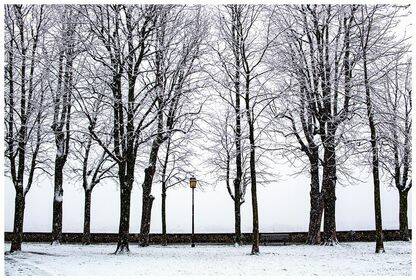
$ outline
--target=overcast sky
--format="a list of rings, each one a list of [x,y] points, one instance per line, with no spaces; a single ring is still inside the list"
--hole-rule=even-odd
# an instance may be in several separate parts
[[[260,228],[261,232],[300,231],[307,231],[309,215],[309,179],[305,176],[291,177],[287,176],[278,182],[258,189]],[[345,187],[337,186],[336,214],[337,218],[337,230],[355,230],[374,229],[373,187],[370,182]],[[216,186],[205,186],[203,191],[196,189],[195,198],[196,232],[234,232],[233,203],[226,190],[225,186]],[[106,185],[99,185],[93,190],[91,228],[91,232],[117,232],[119,219],[119,192],[115,183],[108,181]],[[46,232],[51,231],[53,191],[52,183],[45,181],[35,185],[26,197],[26,205],[24,223],[24,231]],[[175,189],[169,189],[167,199],[167,226],[168,232],[191,232],[191,190],[187,187],[179,187]],[[83,226],[83,217],[84,195],[81,184],[78,188],[65,183],[64,187],[63,218],[63,232],[82,232]],[[398,229],[398,195],[397,190],[383,185],[381,189],[383,222],[383,229]],[[12,231],[13,225],[14,201],[14,188],[10,181],[6,178],[5,191],[5,231]],[[135,186],[132,193],[130,232],[139,232],[141,209],[141,188]],[[152,193],[156,197],[152,213],[151,232],[156,233],[161,232],[161,206],[160,185],[155,184]],[[251,203],[250,191],[247,190],[246,201],[242,206],[242,232],[251,232]],[[411,219],[412,204],[410,191],[408,212],[409,218],[409,226],[411,229]]]

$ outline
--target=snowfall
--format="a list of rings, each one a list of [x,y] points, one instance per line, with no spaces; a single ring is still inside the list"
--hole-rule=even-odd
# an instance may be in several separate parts
[[[342,243],[335,246],[317,246],[297,245],[261,246],[259,255],[250,255],[251,246],[211,245],[197,245],[194,249],[187,245],[172,245],[164,247],[159,245],[143,248],[135,244],[130,244],[130,253],[123,255],[114,255],[115,244],[105,244],[84,246],[75,244],[53,245],[41,243],[23,243],[21,252],[9,253],[10,243],[4,243],[5,255],[5,274],[14,276],[31,275],[118,275],[176,276],[189,275],[242,275],[247,276],[266,275],[307,275],[311,276],[318,275],[397,275],[406,276],[411,275],[411,242],[395,242],[385,242],[386,253],[382,254],[374,254],[375,243],[366,242]]]

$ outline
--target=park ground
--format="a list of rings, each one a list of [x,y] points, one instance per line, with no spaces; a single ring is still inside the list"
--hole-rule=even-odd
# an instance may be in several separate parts
[[[43,243],[23,243],[22,252],[8,253],[9,243],[4,243],[5,256],[5,275],[12,275],[118,275],[176,276],[187,275],[241,275],[245,276],[268,275],[310,276],[319,275],[335,275],[339,276],[354,275],[395,275],[406,276],[411,275],[411,242],[390,241],[385,243],[386,252],[382,254],[374,254],[375,243],[366,242],[356,242],[344,243],[334,246],[310,246],[304,245],[264,246],[260,247],[261,254],[254,256],[249,254],[251,247],[247,245],[237,247],[229,245],[197,245],[194,249],[187,245],[172,245],[165,247],[159,245],[143,248],[134,243],[130,245],[131,253],[124,255],[114,255],[115,244],[106,244],[85,246],[72,244],[58,245],[51,245]]]

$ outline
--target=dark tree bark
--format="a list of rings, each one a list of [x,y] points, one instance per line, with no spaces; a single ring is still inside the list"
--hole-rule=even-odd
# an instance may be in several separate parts
[[[307,240],[307,244],[316,245],[321,243],[320,232],[323,210],[323,201],[322,194],[320,190],[319,169],[319,159],[318,150],[316,146],[315,147],[311,147],[310,163],[311,188],[310,193],[310,210],[309,227]]]
[[[240,48],[242,34],[238,31],[241,23],[239,19],[241,12],[237,5],[232,5],[232,22],[233,48],[233,52],[235,60],[235,78],[234,82],[235,94],[235,135],[236,157],[236,177],[233,182],[234,186],[234,203],[235,225],[235,243],[241,245],[241,204],[242,196],[241,192],[242,176],[242,166],[241,127],[240,95],[240,82],[241,60]]]
[[[150,221],[151,223],[151,212],[154,198],[151,194],[151,186],[152,182],[149,181],[154,179],[153,178],[155,171],[155,167],[149,167],[145,169],[145,181],[142,186],[143,186],[142,208],[142,212],[140,232],[140,246],[145,247],[149,245]]]
[[[239,245],[243,244],[242,243],[241,234],[241,202],[236,199],[240,197],[237,197],[239,196],[235,197],[234,205],[234,209],[235,227],[235,233],[234,242]],[[241,183],[235,182],[234,183],[235,191],[238,187],[238,191],[239,191]]]
[[[162,163],[162,175],[161,173],[162,181],[162,204],[161,208],[162,224],[162,244],[163,246],[167,246],[167,239],[166,212],[166,207],[167,187],[168,189],[167,182],[168,178],[167,177],[167,167],[169,159],[170,151],[171,139],[172,135],[168,134],[168,135],[166,151],[165,155],[164,160]]]
[[[161,212],[162,216],[162,246],[167,246],[167,242],[166,221],[166,182],[162,182],[162,208]]]
[[[164,134],[163,127],[164,125],[163,112],[165,104],[164,96],[165,92],[165,75],[163,74],[165,70],[164,65],[164,56],[166,19],[167,13],[161,9],[159,17],[159,25],[156,31],[156,36],[157,50],[155,53],[155,65],[156,71],[155,76],[155,85],[157,108],[157,133],[151,147],[148,164],[144,171],[144,181],[142,185],[142,211],[140,233],[140,246],[145,247],[149,245],[149,237],[151,217],[151,212],[154,198],[151,194],[153,180],[156,170],[156,166],[159,149],[164,140]]]
[[[256,164],[255,146],[254,125],[253,120],[251,115],[250,98],[250,77],[249,73],[246,73],[245,94],[245,104],[246,114],[249,130],[250,156],[250,167],[251,185],[252,207],[253,220],[252,243],[252,249],[251,254],[259,254],[259,227],[258,208],[257,197]]]
[[[368,68],[367,51],[371,27],[372,27],[372,20],[371,16],[368,20],[367,28],[365,28],[365,20],[363,23],[363,31],[367,30],[365,34],[361,33],[361,44],[363,55],[364,84],[365,88],[367,115],[370,132],[370,138],[372,157],[372,170],[374,189],[374,203],[375,219],[376,241],[376,247],[375,252],[377,253],[384,252],[383,238],[382,225],[382,220],[380,191],[379,158],[379,153],[377,133],[377,128],[374,119],[374,111],[371,94],[370,87],[370,83],[368,75]]]
[[[335,191],[336,181],[336,172],[335,147],[327,146],[324,152],[324,162],[325,162],[323,170],[323,188],[324,210],[324,238],[323,243],[326,245],[332,245],[338,243],[336,232],[336,226],[335,207],[336,195]]]
[[[85,197],[84,198],[84,220],[83,239],[83,244],[85,245],[89,245],[90,243],[90,227],[91,207],[91,196],[92,190],[90,189],[85,189],[84,192]]]
[[[324,204],[324,238],[323,243],[326,245],[332,245],[338,243],[336,232],[336,217],[335,213],[336,209],[336,192],[337,170],[335,137],[338,124],[335,120],[337,113],[337,105],[338,99],[331,103],[331,79],[330,77],[331,67],[329,59],[329,32],[325,25],[321,28],[317,22],[314,22],[315,27],[318,31],[317,38],[317,47],[319,55],[319,75],[322,82],[322,103],[323,103],[320,121],[321,138],[323,143],[324,151],[323,181],[322,185]],[[349,92],[345,91],[345,100],[349,99]],[[344,104],[344,109],[348,111],[348,100]],[[330,6],[328,6],[326,11],[330,12]],[[338,92],[334,93],[336,99]],[[317,15],[314,14],[315,20]]]
[[[21,251],[21,247],[23,235],[23,224],[24,218],[25,200],[25,196],[23,192],[22,191],[18,191],[16,192],[15,201],[15,209],[14,220],[13,237],[10,251],[12,252],[17,251]]]
[[[367,63],[366,56],[364,50],[363,60],[364,58],[364,77],[366,90],[366,97],[367,113],[369,124],[371,137],[372,163],[372,169],[374,189],[374,201],[375,215],[376,237],[376,253],[384,252],[383,239],[382,227],[381,206],[380,189],[379,168],[378,147],[375,123],[373,117],[373,111],[370,91],[367,70]]]
[[[259,220],[258,215],[257,192],[256,177],[255,160],[254,137],[254,129],[251,124],[249,130],[251,135],[250,138],[251,151],[250,154],[250,162],[251,186],[252,203],[253,221],[252,244],[252,249],[251,254],[259,254]]]
[[[65,89],[65,93],[63,97],[63,111],[62,109],[60,120],[54,120],[53,128],[55,135],[56,148],[57,150],[55,159],[54,178],[54,189],[53,212],[52,237],[52,243],[60,244],[62,235],[62,225],[63,183],[63,170],[66,163],[69,150],[70,130],[71,99],[72,75],[72,59],[68,59],[66,66],[65,80],[64,85]],[[57,110],[59,110],[60,104],[55,104]],[[63,129],[65,126],[65,132]]]
[[[143,247],[149,246],[149,235],[150,231],[151,213],[154,197],[150,194],[143,197],[142,217],[141,221],[140,236],[140,246]]]
[[[292,132],[297,139],[300,145],[300,149],[308,156],[310,167],[310,175],[311,179],[310,184],[311,187],[310,192],[310,203],[309,226],[308,235],[306,244],[312,245],[321,244],[321,236],[320,231],[324,207],[324,203],[323,191],[320,190],[319,167],[319,149],[313,140],[313,136],[315,127],[312,115],[310,115],[305,119],[305,111],[310,113],[310,108],[304,109],[305,103],[302,95],[301,100],[302,106],[299,114],[302,124],[303,132],[306,137],[307,142],[305,143],[298,132],[294,118],[290,114],[283,116],[290,120],[292,125]]]
[[[120,173],[119,177],[119,181],[124,185],[120,189],[120,218],[119,227],[118,242],[115,254],[125,253],[129,252],[129,235],[130,215],[131,193],[132,185],[128,181],[125,175]]]
[[[53,214],[52,237],[52,243],[56,243],[59,244],[61,240],[62,236],[62,218],[63,190],[62,186],[63,180],[63,169],[65,162],[60,156],[56,156],[55,161],[55,168],[54,191],[53,210]]]
[[[408,190],[403,190],[405,191],[399,191],[399,224],[400,234],[401,240],[405,241],[409,241],[410,240],[410,236],[408,226],[408,218],[407,214],[408,208]]]
[[[147,168],[145,168],[145,174],[144,181],[142,185],[143,192],[142,195],[142,212],[140,234],[140,246],[145,247],[149,245],[149,236],[150,230],[151,214],[152,206],[154,198],[151,194],[152,184],[156,169],[156,165],[158,154],[159,148],[163,141],[163,132],[162,134],[163,126],[163,118],[162,116],[163,112],[159,108],[159,125],[158,134],[153,142],[149,158],[149,164]]]
[[[145,168],[144,181],[142,185],[142,211],[140,233],[140,246],[145,247],[149,245],[149,238],[151,218],[151,212],[154,198],[151,194],[153,180],[156,170],[156,166],[160,145],[164,142],[163,135],[163,117],[162,104],[161,99],[159,99],[158,118],[158,131],[157,135],[152,144],[149,159],[148,167]]]

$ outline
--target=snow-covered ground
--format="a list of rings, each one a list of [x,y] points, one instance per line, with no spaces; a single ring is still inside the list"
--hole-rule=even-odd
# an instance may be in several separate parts
[[[251,247],[247,246],[238,247],[221,245],[197,245],[194,249],[187,245],[153,246],[142,248],[135,244],[130,245],[131,254],[125,255],[112,255],[116,244],[94,245],[87,246],[75,245],[51,245],[39,243],[24,243],[21,252],[11,254],[5,253],[5,275],[159,275],[169,276],[180,275],[307,275],[411,275],[411,242],[385,242],[386,254],[374,254],[375,243],[343,243],[334,247],[320,246],[292,245],[282,246],[262,246],[260,255],[254,256],[249,254]],[[10,243],[5,243],[5,251],[10,248]]]

